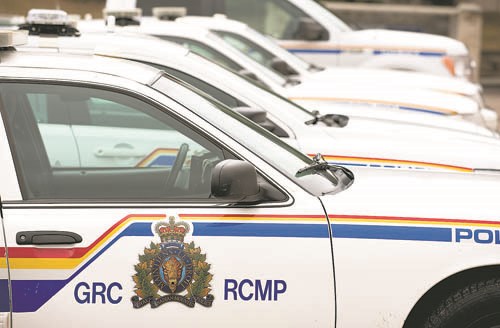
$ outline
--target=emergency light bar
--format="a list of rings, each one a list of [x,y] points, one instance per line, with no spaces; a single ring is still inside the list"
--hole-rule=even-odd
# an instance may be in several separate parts
[[[30,24],[45,25],[66,25],[68,22],[68,15],[65,11],[59,10],[37,9],[32,9],[28,11],[26,23]]]
[[[136,25],[140,25],[140,19],[142,15],[142,9],[138,8],[122,9],[113,9],[103,8],[103,16],[107,23],[107,18],[111,16],[115,17],[115,24],[119,26]]]
[[[153,6],[152,11],[153,16],[161,20],[174,20],[177,18],[182,17],[187,15],[187,8],[185,7],[154,7]]]
[[[110,16],[114,16],[117,18],[129,18],[131,19],[136,18],[140,18],[142,15],[142,9],[138,8],[122,9],[110,9],[104,8],[103,11],[103,16],[105,17]]]
[[[46,34],[64,36],[80,36],[80,32],[74,27],[76,25],[76,21],[70,21],[70,16],[64,11],[60,10],[38,9],[31,9],[28,13],[25,24],[19,24],[19,30],[28,30],[30,35],[35,35]],[[78,19],[74,16],[72,16],[73,20]]]

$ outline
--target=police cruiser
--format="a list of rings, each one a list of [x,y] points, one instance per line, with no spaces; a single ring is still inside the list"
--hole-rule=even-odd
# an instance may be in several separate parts
[[[280,45],[310,62],[323,66],[349,66],[391,69],[421,72],[470,80],[475,64],[471,59],[465,45],[460,41],[447,37],[430,34],[376,29],[355,31],[318,2],[311,0],[264,0],[256,1],[234,0],[140,0],[136,3],[143,11],[144,15],[152,15],[152,7],[161,6],[183,6],[187,15],[196,15],[211,16],[215,14],[224,14],[228,17],[245,23],[262,33],[277,39]]]
[[[421,73],[390,70],[341,67],[330,67],[326,68],[310,64],[280,47],[273,41],[242,23],[234,20],[228,19],[223,15],[214,15],[213,17],[193,16],[177,17],[176,22],[195,24],[206,27],[219,36],[229,44],[252,59],[264,65],[279,74],[303,81],[311,80],[318,80],[333,89],[349,88],[353,90],[370,89],[386,89],[397,88],[401,86],[412,88],[426,89],[468,96],[477,101],[481,109],[481,116],[488,127],[493,130],[497,129],[498,118],[496,112],[490,109],[486,109],[482,98],[480,86],[464,80],[441,76]]]
[[[325,163],[319,155],[311,160],[243,117],[167,77],[162,71],[135,63],[86,55],[14,52],[17,37],[1,32],[0,77],[0,149],[1,159],[0,309],[3,327],[103,326],[133,328],[144,324],[192,327],[206,326],[333,327],[418,327],[499,326],[498,307],[500,300],[499,222],[496,207],[500,181],[495,175],[415,171],[386,171],[360,167],[352,171]],[[100,166],[86,160],[87,155],[121,157],[98,151],[114,145],[117,135],[127,135],[134,144],[121,144],[116,148],[129,150],[129,158],[143,139],[157,137],[154,151],[178,153],[170,168],[142,161],[123,166],[110,163]],[[61,132],[70,130],[73,137],[47,141],[45,122],[53,118]],[[71,163],[49,157],[52,144],[73,151],[63,154],[74,158]],[[103,147],[95,149],[80,141],[90,131]]]
[[[218,36],[203,27],[142,17],[140,21],[140,25],[126,26],[127,30],[150,34],[166,40],[177,42],[187,47],[191,50],[230,69],[241,72],[249,73],[257,78],[274,91],[307,107],[324,111],[337,103],[346,104],[346,114],[354,113],[370,117],[378,117],[377,110],[390,113],[401,111],[424,113],[431,121],[433,116],[448,116],[466,119],[478,124],[485,125],[477,102],[464,96],[427,90],[420,90],[410,87],[377,87],[373,84],[368,88],[353,88],[349,86],[340,86],[333,88],[324,82],[311,80],[303,81],[281,75],[244,55]],[[99,31],[107,30],[103,20],[80,21],[77,27],[83,32]],[[368,106],[376,110],[363,110]],[[115,15],[123,15],[121,11]]]
[[[449,171],[470,172],[488,169],[500,169],[500,148],[500,141],[480,134],[490,132],[485,129],[476,131],[471,128],[481,128],[468,122],[456,120],[446,122],[446,127],[434,128],[412,124],[405,124],[387,120],[377,120],[332,114],[311,113],[287,101],[260,88],[215,64],[208,61],[177,45],[157,39],[145,38],[140,35],[122,32],[113,33],[83,33],[81,37],[64,37],[54,38],[53,34],[46,37],[31,36],[27,46],[19,47],[18,51],[47,51],[71,53],[88,53],[137,61],[155,66],[200,89],[225,105],[245,115],[302,151],[312,155],[321,152],[326,160],[333,163],[351,166],[368,166],[385,169],[445,170]],[[114,149],[107,152],[128,154],[133,153],[128,149]],[[92,160],[103,162],[109,161],[111,156],[101,156]],[[135,160],[145,156],[144,152],[136,152]],[[170,162],[175,158],[175,153],[171,153]],[[96,143],[94,147],[98,148],[101,144]],[[470,128],[472,133],[464,132]],[[128,159],[124,154],[121,159]],[[123,143],[117,139],[116,144]],[[47,133],[55,130],[48,129]]]

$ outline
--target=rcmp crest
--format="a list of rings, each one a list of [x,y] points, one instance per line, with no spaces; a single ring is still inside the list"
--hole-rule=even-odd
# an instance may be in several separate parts
[[[206,261],[206,254],[202,254],[200,248],[195,246],[194,242],[185,243],[184,239],[190,228],[186,222],[175,222],[175,218],[171,216],[168,222],[160,222],[155,225],[154,229],[160,238],[160,243],[151,242],[149,247],[144,248],[144,253],[139,255],[139,263],[134,266],[136,274],[132,277],[135,284],[135,295],[131,299],[134,308],[140,308],[149,304],[152,308],[156,308],[163,304],[170,302],[178,302],[190,307],[194,307],[196,303],[206,307],[211,307],[214,297],[211,293],[210,283],[213,276],[209,271],[211,266]]]

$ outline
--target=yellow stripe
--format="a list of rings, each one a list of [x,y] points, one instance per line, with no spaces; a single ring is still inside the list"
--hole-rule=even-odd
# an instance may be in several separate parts
[[[500,227],[500,221],[498,224],[494,223],[468,222],[462,222],[452,221],[448,222],[444,221],[424,221],[416,219],[414,220],[402,220],[394,219],[394,220],[378,218],[368,218],[364,219],[354,218],[342,218],[332,217],[332,222],[339,222],[362,223],[387,223],[410,224],[426,225],[459,226],[470,226],[477,227],[475,226],[488,227],[493,228]]]
[[[74,269],[82,263],[106,243],[118,232],[132,221],[138,221],[161,220],[166,218],[164,217],[130,217],[110,232],[99,242],[85,254],[80,258],[13,258],[9,259],[10,268],[13,269]],[[5,261],[0,262],[0,268],[6,268]]]
[[[453,166],[442,164],[431,163],[421,162],[405,161],[397,160],[375,159],[370,159],[359,157],[341,157],[324,155],[325,160],[330,161],[348,161],[366,163],[379,163],[393,165],[416,166],[423,167],[436,168],[449,170],[453,171],[469,173],[473,171],[472,169],[463,167]]]
[[[350,50],[361,51],[366,49],[373,50],[382,50],[399,51],[403,52],[407,51],[418,52],[430,52],[441,53],[445,54],[447,50],[436,48],[418,48],[407,46],[392,46],[370,45],[342,45],[320,44],[315,44],[300,42],[277,42],[282,46],[288,49],[291,48],[316,49],[321,49]]]
[[[459,114],[455,111],[431,106],[425,106],[406,103],[395,102],[380,100],[369,99],[347,98],[325,97],[291,97],[290,100],[294,101],[298,100],[299,101],[303,100],[306,101],[312,101],[316,100],[323,101],[348,102],[353,103],[368,103],[384,105],[402,107],[400,106],[406,107],[410,107],[418,109],[433,111],[438,112],[449,115],[455,115]]]
[[[300,221],[304,222],[305,221],[324,222],[324,218],[297,217],[269,217],[263,216],[253,217],[231,216],[215,216],[211,217],[199,216],[181,216],[181,220],[192,221],[211,221],[215,220],[220,221]]]

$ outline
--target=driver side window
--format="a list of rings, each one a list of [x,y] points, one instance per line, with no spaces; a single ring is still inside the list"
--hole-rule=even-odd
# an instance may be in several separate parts
[[[192,129],[171,116],[149,104],[130,96],[112,91],[91,88],[84,86],[71,86],[11,83],[0,85],[0,94],[6,111],[12,139],[17,155],[16,166],[22,178],[23,194],[26,199],[76,199],[125,200],[204,199],[209,199],[211,170],[216,163],[224,159],[223,150]]]
[[[309,18],[311,17],[289,2],[282,0],[261,0],[257,1],[239,0],[225,0],[225,8],[227,17],[244,22],[253,28],[264,34],[269,35],[275,38],[284,40],[289,39],[300,39],[295,36],[297,31],[299,18]]]

